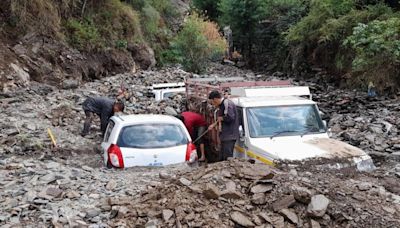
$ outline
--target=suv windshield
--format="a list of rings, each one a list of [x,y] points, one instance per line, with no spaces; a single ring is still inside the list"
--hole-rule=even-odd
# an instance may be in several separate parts
[[[119,135],[117,143],[119,147],[138,148],[161,148],[170,147],[187,144],[188,140],[184,131],[179,125],[169,124],[141,124],[139,125],[135,125],[124,127],[121,131]]]
[[[247,115],[250,137],[254,138],[263,137],[272,137],[282,135],[302,135],[310,133],[325,133],[325,128],[315,105],[297,105],[295,106],[287,106],[265,107],[256,107],[247,109]]]

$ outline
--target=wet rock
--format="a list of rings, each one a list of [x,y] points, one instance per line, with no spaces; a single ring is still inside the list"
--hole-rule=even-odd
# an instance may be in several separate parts
[[[252,227],[256,225],[246,216],[242,213],[237,211],[234,211],[230,216],[231,218],[235,223],[244,227]]]
[[[315,217],[322,217],[324,216],[330,202],[330,200],[323,195],[316,195],[311,198],[311,201],[307,208],[307,213],[312,216]]]
[[[272,204],[272,207],[275,212],[277,212],[281,210],[282,209],[288,208],[294,204],[295,204],[296,201],[293,195],[289,195],[284,197],[280,199],[279,199]]]

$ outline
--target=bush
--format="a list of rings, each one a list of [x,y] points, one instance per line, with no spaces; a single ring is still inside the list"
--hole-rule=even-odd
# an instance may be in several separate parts
[[[68,33],[68,41],[71,45],[80,50],[93,50],[102,47],[104,44],[100,37],[100,35],[96,27],[94,26],[92,21],[88,20],[82,22],[75,19],[71,19],[67,21],[65,26]]]
[[[204,71],[207,65],[208,59],[222,54],[226,48],[226,44],[222,37],[219,34],[216,24],[206,21],[197,15],[195,14],[188,17],[182,29],[172,43],[172,51],[164,53],[182,64],[186,70],[197,73]]]
[[[216,21],[219,19],[220,13],[218,6],[220,4],[221,0],[193,0],[192,2],[194,7],[199,10],[202,14],[206,15],[210,20]]]
[[[375,20],[367,24],[363,24],[361,23],[353,29],[353,34],[344,41],[344,45],[348,45],[355,50],[356,55],[353,61],[353,69],[354,71],[362,74],[366,81],[374,81],[379,87],[383,88],[387,86],[386,83],[395,82],[399,82],[400,64],[400,17],[393,17],[386,20]]]

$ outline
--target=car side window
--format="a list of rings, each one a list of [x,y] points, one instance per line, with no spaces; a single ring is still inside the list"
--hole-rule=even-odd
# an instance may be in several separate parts
[[[111,119],[108,124],[104,138],[104,142],[108,142],[110,136],[113,129],[115,125],[115,124]]]

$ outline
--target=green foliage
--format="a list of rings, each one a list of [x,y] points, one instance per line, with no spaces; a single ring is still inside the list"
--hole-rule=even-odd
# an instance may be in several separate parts
[[[172,50],[168,52],[164,52],[165,59],[170,59],[182,63],[185,69],[191,72],[199,73],[205,70],[208,60],[214,56],[223,53],[226,47],[226,45],[223,40],[218,34],[216,27],[211,23],[206,21],[197,15],[195,14],[188,17],[182,29],[173,41],[171,45]]]
[[[100,35],[96,27],[94,26],[92,21],[88,20],[82,21],[82,22],[75,19],[71,19],[66,22],[65,26],[68,33],[68,39],[69,43],[75,47],[80,50],[93,50],[104,45],[100,37]]]
[[[351,46],[356,52],[356,56],[353,62],[354,71],[366,71],[374,67],[380,66],[383,64],[399,65],[400,61],[400,40],[398,39],[400,36],[400,18],[395,17],[385,20],[376,20],[366,24],[360,24],[353,29],[353,34],[346,39],[344,43]]]
[[[142,10],[142,23],[143,31],[146,37],[149,38],[149,41],[154,41],[157,34],[159,30],[159,25],[161,18],[161,17],[158,11],[150,5],[146,5]]]
[[[220,10],[219,12],[218,5],[220,4],[221,0],[193,0],[192,2],[194,7],[200,11],[210,19],[216,21],[217,21],[220,15]]]

